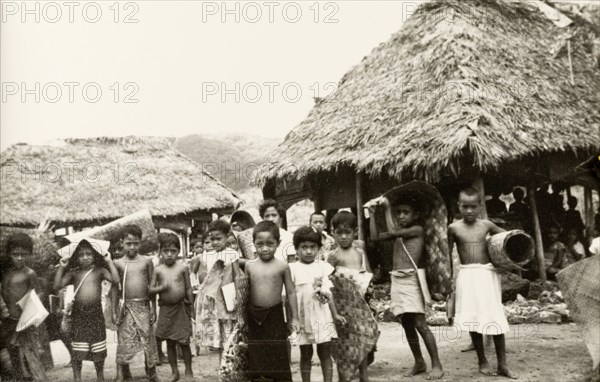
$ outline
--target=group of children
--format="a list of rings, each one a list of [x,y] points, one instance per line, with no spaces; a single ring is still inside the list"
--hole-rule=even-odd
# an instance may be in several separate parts
[[[152,382],[157,380],[156,366],[158,362],[157,339],[166,341],[173,382],[181,378],[177,367],[178,349],[185,363],[185,378],[193,378],[190,344],[194,342],[222,353],[239,316],[227,293],[238,277],[247,276],[249,284],[249,300],[246,307],[248,338],[248,379],[256,380],[292,381],[289,341],[298,343],[300,351],[300,372],[303,382],[310,381],[312,359],[315,345],[324,381],[331,381],[333,374],[333,344],[348,319],[338,313],[329,276],[335,273],[351,276],[363,297],[373,275],[362,245],[356,241],[357,219],[351,212],[340,211],[331,219],[333,238],[325,232],[324,216],[318,212],[310,216],[310,226],[297,228],[292,239],[295,256],[277,256],[282,240],[281,211],[272,205],[275,216],[258,223],[252,230],[253,258],[243,258],[236,247],[229,223],[219,219],[210,223],[206,235],[192,246],[196,255],[189,265],[177,261],[181,243],[176,235],[164,233],[158,235],[160,263],[156,268],[151,259],[139,254],[142,231],[136,226],[123,227],[118,238],[124,256],[113,260],[104,256],[88,242],[82,240],[70,258],[61,262],[53,286],[57,290],[71,284],[76,290],[72,308],[73,372],[75,380],[81,380],[81,360],[94,361],[99,381],[103,379],[103,368],[106,355],[106,336],[101,304],[101,283],[104,279],[113,285],[111,296],[112,319],[117,325],[117,381],[132,377],[129,365],[138,353],[144,353],[147,376]],[[486,248],[486,237],[504,231],[490,221],[479,217],[483,202],[481,195],[473,188],[460,191],[458,205],[462,218],[448,226],[449,251],[456,245],[461,264],[456,282],[455,323],[469,332],[476,351],[480,372],[486,376],[494,373],[485,355],[482,335],[492,335],[496,350],[498,375],[517,378],[507,365],[504,335],[509,329],[503,310],[499,274],[491,263]],[[420,349],[419,336],[423,339],[433,365],[426,379],[439,379],[444,375],[435,340],[425,320],[426,306],[431,299],[421,279],[426,257],[422,206],[418,200],[407,196],[385,206],[390,229],[378,233],[375,219],[371,219],[371,237],[375,240],[394,240],[391,298],[391,310],[403,326],[415,363],[408,376],[426,372],[427,366]],[[2,322],[2,345],[9,348],[13,364],[19,370],[18,348],[13,345],[19,313],[16,303],[27,291],[36,288],[36,274],[23,264],[32,251],[31,238],[15,237],[8,241],[9,266],[2,268],[2,295],[10,314]],[[368,381],[368,358],[358,366],[360,381]]]

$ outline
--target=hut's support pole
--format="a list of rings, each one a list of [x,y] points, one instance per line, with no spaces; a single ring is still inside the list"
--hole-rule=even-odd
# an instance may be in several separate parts
[[[539,273],[539,277],[544,283],[546,280],[546,272],[544,258],[544,251],[541,231],[538,213],[536,198],[536,192],[535,187],[531,186],[528,189],[528,193],[533,220],[533,225],[535,236],[536,257],[537,257]]]
[[[588,231],[590,231],[585,233],[588,234],[593,229],[594,221],[594,215],[592,195],[592,189],[588,187],[584,187],[584,211],[585,217],[584,215],[586,227],[588,227]]]
[[[321,212],[322,210],[322,204],[321,197],[318,191],[315,191],[314,194],[313,198],[314,208],[314,212]]]
[[[477,171],[477,174],[472,184],[472,187],[476,190],[477,190],[480,195],[481,205],[482,207],[480,213],[480,218],[484,219],[488,218],[485,200],[485,190],[483,178],[481,175],[479,171]]]
[[[363,200],[362,179],[362,175],[359,171],[356,174],[356,204],[357,212],[358,234],[358,239],[364,242],[365,238],[363,227],[364,216],[363,211]]]

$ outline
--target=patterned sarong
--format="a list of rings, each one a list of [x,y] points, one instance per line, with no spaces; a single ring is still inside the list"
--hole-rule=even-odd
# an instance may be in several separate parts
[[[156,342],[153,328],[150,324],[150,320],[151,310],[149,301],[137,301],[129,300],[125,302],[124,307],[118,328],[118,340],[116,360],[118,364],[128,364],[132,362],[137,353],[144,351],[146,362],[146,366],[151,369],[158,361]]]

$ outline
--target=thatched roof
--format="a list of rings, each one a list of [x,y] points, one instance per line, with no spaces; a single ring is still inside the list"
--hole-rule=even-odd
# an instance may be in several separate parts
[[[60,224],[115,219],[147,208],[153,216],[172,216],[200,210],[210,211],[235,209],[241,201],[231,190],[202,169],[201,165],[187,158],[173,148],[175,138],[140,137],[112,138],[103,137],[90,139],[69,139],[54,145],[13,145],[1,154],[2,185],[1,190],[0,225],[36,225],[45,219]]]
[[[373,176],[384,174],[397,179],[407,175],[435,182],[443,175],[457,176],[466,163],[485,171],[496,170],[507,161],[561,152],[600,151],[600,72],[594,43],[598,38],[598,30],[591,24],[579,18],[573,26],[559,28],[541,12],[524,3],[495,0],[425,2],[404,24],[400,30],[344,75],[333,97],[318,100],[306,119],[292,130],[270,156],[270,160],[256,175],[256,181],[263,184],[273,178],[297,178],[346,166]],[[570,35],[574,85],[571,81],[567,39]]]

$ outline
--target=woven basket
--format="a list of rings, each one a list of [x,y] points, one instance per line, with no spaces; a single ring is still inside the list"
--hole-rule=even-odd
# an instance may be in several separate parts
[[[421,220],[423,221],[427,283],[433,299],[437,301],[445,301],[452,289],[452,283],[447,235],[447,212],[445,203],[437,188],[427,182],[419,181],[413,181],[387,191],[383,196],[390,201],[390,205],[394,205],[397,199],[402,196],[408,196],[414,199],[419,205],[421,212]],[[375,217],[380,232],[387,232],[386,220],[380,216],[384,213],[384,208],[376,208]]]
[[[140,254],[146,254],[158,249],[157,234],[150,212],[147,210],[141,210],[137,212],[123,217],[101,226],[88,230],[75,233],[65,237],[72,242],[88,237],[96,239],[110,241],[113,235],[124,226],[132,224],[138,225],[142,231],[142,239],[139,251]]]
[[[244,382],[248,381],[246,374],[248,367],[248,359],[247,355],[248,347],[248,339],[242,324],[238,322],[235,327],[224,346],[223,357],[222,356],[219,372],[219,380],[222,382]]]
[[[557,280],[565,301],[569,307],[570,313],[574,320],[582,330],[582,335],[592,359],[593,363],[593,370],[597,370],[600,364],[600,281],[600,255],[595,256],[577,262],[565,268],[557,274]]]
[[[504,232],[494,235],[487,239],[487,248],[490,260],[495,267],[502,271],[524,270],[521,266],[529,262],[534,257],[534,243],[532,238],[522,230],[514,230]]]
[[[331,291],[338,313],[347,319],[346,325],[336,327],[338,337],[333,346],[333,351],[339,373],[344,376],[346,380],[350,381],[357,371],[360,364],[374,347],[380,335],[377,322],[362,295],[359,287],[352,278],[348,278],[340,274],[335,274],[329,277],[333,285]]]

